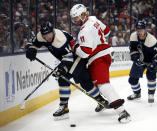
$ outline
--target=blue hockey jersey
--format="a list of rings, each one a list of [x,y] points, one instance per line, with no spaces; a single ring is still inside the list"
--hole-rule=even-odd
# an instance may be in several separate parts
[[[132,55],[136,53],[142,53],[143,57],[143,62],[150,63],[151,63],[153,59],[157,59],[157,39],[151,34],[147,32],[147,35],[145,40],[140,40],[138,35],[137,32],[133,32],[130,37],[130,55]]]
[[[54,56],[59,60],[72,62],[74,61],[73,55],[71,51],[71,49],[69,45],[70,41],[74,38],[71,35],[66,32],[62,30],[56,29],[54,29],[54,38],[52,42],[47,42],[42,36],[41,32],[38,33],[36,37],[33,41],[31,46],[32,46],[37,49],[42,47],[43,46],[47,47],[47,48],[51,53]]]

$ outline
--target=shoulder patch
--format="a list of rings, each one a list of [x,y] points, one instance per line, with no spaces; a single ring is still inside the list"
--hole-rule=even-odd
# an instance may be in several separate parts
[[[57,48],[59,48],[63,46],[66,42],[67,38],[66,40],[66,37],[63,32],[57,29],[53,30],[55,31],[55,37],[53,42],[53,46]]]
[[[42,36],[41,32],[40,31],[37,35],[37,40],[40,42],[46,42],[46,41]]]
[[[137,37],[137,33],[135,32],[133,32],[130,37],[130,41],[138,41]]]
[[[151,47],[155,45],[157,42],[156,38],[151,34],[149,33],[147,33],[147,35],[144,45],[148,46],[146,47]]]

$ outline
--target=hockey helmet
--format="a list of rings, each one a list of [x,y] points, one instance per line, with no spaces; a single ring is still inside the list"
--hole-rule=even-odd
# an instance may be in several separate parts
[[[40,31],[42,35],[45,35],[51,32],[53,32],[53,26],[51,22],[48,21],[44,22],[41,26],[41,27]]]
[[[81,17],[81,15],[82,13],[87,11],[87,8],[82,4],[77,4],[73,6],[70,11],[70,16],[73,18],[79,16],[77,17]]]
[[[138,21],[136,24],[136,29],[145,29],[146,27],[146,22],[144,21]]]

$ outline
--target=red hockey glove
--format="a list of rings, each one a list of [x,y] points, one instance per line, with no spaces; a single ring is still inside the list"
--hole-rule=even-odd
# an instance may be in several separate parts
[[[79,45],[76,41],[72,40],[70,42],[70,46],[73,52],[75,53],[77,48],[79,47]]]

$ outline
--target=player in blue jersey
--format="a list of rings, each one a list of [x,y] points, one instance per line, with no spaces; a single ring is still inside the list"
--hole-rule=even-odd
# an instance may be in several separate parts
[[[157,60],[157,41],[155,37],[153,35],[146,31],[146,22],[144,21],[138,21],[136,25],[136,28],[137,30],[131,34],[130,39],[130,53],[131,59],[133,62],[132,68],[131,68],[129,80],[128,80],[134,93],[126,98],[129,100],[133,100],[138,99],[141,97],[141,90],[139,80],[143,75],[144,70],[147,69],[146,73],[148,92],[148,103],[154,103],[154,96],[156,88],[156,78]]]
[[[53,28],[53,26],[51,22],[47,21],[41,25],[41,29],[34,40],[33,40],[32,44],[28,45],[27,46],[26,53],[26,57],[31,60],[35,60],[37,52],[38,49],[43,46],[47,47],[51,54],[61,61],[61,62],[58,67],[58,70],[56,74],[60,74],[65,76],[65,77],[69,79],[73,77],[76,83],[80,83],[82,87],[83,88],[93,97],[97,100],[101,102],[106,106],[108,106],[108,101],[105,100],[100,94],[98,88],[94,87],[94,85],[91,80],[87,70],[86,67],[86,63],[87,63],[86,59],[82,59],[79,57],[74,56],[69,45],[73,41],[73,37],[66,32],[65,31]],[[64,80],[63,80],[60,76],[58,80],[59,88],[60,102],[60,106],[59,108],[53,115],[55,119],[56,120],[68,118],[69,109],[68,108],[68,102],[70,94],[70,87],[69,83]],[[97,112],[101,111],[104,107],[98,105],[96,109],[94,110]]]

